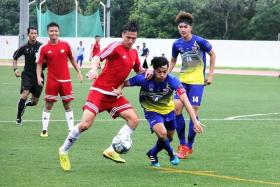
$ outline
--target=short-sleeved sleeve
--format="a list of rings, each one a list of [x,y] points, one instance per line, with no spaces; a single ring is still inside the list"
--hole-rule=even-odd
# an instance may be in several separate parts
[[[178,95],[179,96],[186,92],[186,91],[181,83],[179,79],[174,76],[170,76],[170,80],[169,82],[173,90],[175,90]]]
[[[137,75],[133,77],[128,79],[128,81],[131,87],[132,86],[140,86],[144,85],[146,80],[144,74],[140,74],[138,75]]]
[[[199,38],[201,39],[197,41],[202,50],[208,53],[212,50],[212,45],[205,39],[203,38]]]
[[[174,42],[172,46],[172,56],[173,58],[177,58],[178,54],[179,54],[179,50],[177,49],[176,42]]]
[[[67,55],[69,59],[73,59],[74,57],[73,58],[73,53],[71,48],[69,44],[67,43],[66,42],[67,48]]]
[[[97,54],[100,58],[102,62],[105,58],[106,59],[109,58],[115,54],[116,52],[116,48],[120,45],[122,44],[119,42],[115,42],[113,43],[112,43],[109,45],[98,54]]]
[[[23,46],[21,47],[14,52],[13,57],[14,60],[19,60],[17,59],[25,53],[23,53],[24,51],[24,47]]]

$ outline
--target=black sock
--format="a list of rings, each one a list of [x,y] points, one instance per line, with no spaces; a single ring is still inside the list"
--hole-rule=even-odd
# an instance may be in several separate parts
[[[18,119],[20,119],[24,112],[25,106],[25,101],[27,100],[21,99],[20,99],[18,103],[17,120]]]

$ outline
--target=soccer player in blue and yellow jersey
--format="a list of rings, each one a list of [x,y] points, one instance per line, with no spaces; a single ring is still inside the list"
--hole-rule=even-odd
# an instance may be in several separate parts
[[[172,71],[176,63],[178,55],[180,54],[182,59],[182,64],[179,78],[186,91],[189,100],[196,114],[198,120],[198,113],[203,93],[204,86],[212,83],[214,74],[215,58],[215,54],[210,43],[203,38],[193,34],[192,33],[193,24],[194,20],[193,16],[189,13],[184,12],[180,12],[177,16],[175,20],[178,25],[178,29],[181,37],[174,42],[172,48],[172,55],[170,63],[168,72]],[[193,120],[190,120],[188,138],[188,142],[186,142],[185,133],[185,122],[184,118],[182,114],[183,104],[179,99],[177,94],[174,99],[175,105],[177,128],[176,127],[177,132],[180,142],[177,155],[180,159],[184,159],[188,157],[192,152],[192,145],[193,145],[196,133],[193,129]],[[207,78],[205,77],[206,57],[206,52],[210,57],[210,67],[209,73]]]
[[[176,127],[176,123],[174,107],[173,96],[173,91],[177,91],[176,92],[179,98],[185,107],[194,123],[194,131],[200,133],[203,131],[203,127],[197,119],[190,103],[187,97],[185,90],[179,80],[175,77],[167,73],[168,71],[169,64],[168,60],[164,57],[154,57],[151,62],[154,69],[154,74],[153,78],[149,80],[145,78],[145,74],[140,74],[135,76],[125,81],[123,86],[141,86],[140,95],[140,103],[144,110],[145,116],[149,124],[152,131],[157,135],[158,139],[155,145],[147,152],[147,156],[148,156],[151,162],[151,166],[158,167],[160,166],[157,155],[164,148],[168,153],[172,165],[176,165],[179,164],[179,160],[169,143],[172,141],[174,132]]]

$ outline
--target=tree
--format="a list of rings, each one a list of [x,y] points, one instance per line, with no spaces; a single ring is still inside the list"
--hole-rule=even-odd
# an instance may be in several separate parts
[[[159,0],[138,0],[136,4],[130,19],[137,20],[139,24],[140,29],[139,33],[140,37],[155,38],[173,38],[178,36],[177,27],[174,20],[176,15],[182,10],[189,12],[193,12],[193,8],[195,7],[195,0],[170,0],[166,2]]]
[[[19,13],[20,11],[19,2],[15,0],[3,0],[1,1],[0,2],[0,35],[18,35],[19,31]]]
[[[280,33],[280,8],[280,4],[278,1],[277,3],[269,5],[260,10],[260,13],[255,16],[250,22],[249,26],[248,27],[248,38],[252,39],[253,40],[277,40],[278,36],[278,33]]]
[[[111,36],[116,37],[120,37],[121,35],[123,25],[127,23],[129,19],[130,14],[134,7],[134,0],[114,0],[112,1],[111,2],[111,7],[110,11],[111,15],[111,31],[110,29]]]

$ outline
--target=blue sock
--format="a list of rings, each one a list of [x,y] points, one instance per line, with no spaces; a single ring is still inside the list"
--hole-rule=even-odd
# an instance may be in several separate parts
[[[176,129],[178,137],[180,141],[180,145],[186,145],[185,129],[185,122],[184,118],[182,114],[181,114],[177,116],[176,117],[176,125],[177,123]]]
[[[194,125],[191,119],[190,120],[189,125],[188,140],[187,146],[192,149],[192,145],[193,145],[196,134],[196,133],[193,128],[194,126]],[[196,118],[198,119],[198,115]]]
[[[169,157],[172,157],[174,154],[173,149],[170,145],[170,142],[168,138],[167,137],[165,141],[161,141],[163,148],[164,149],[168,152]]]
[[[150,151],[150,153],[154,156],[156,156],[158,153],[159,152],[163,149],[163,146],[161,142],[159,141],[161,140],[157,140],[156,144],[154,146]]]

